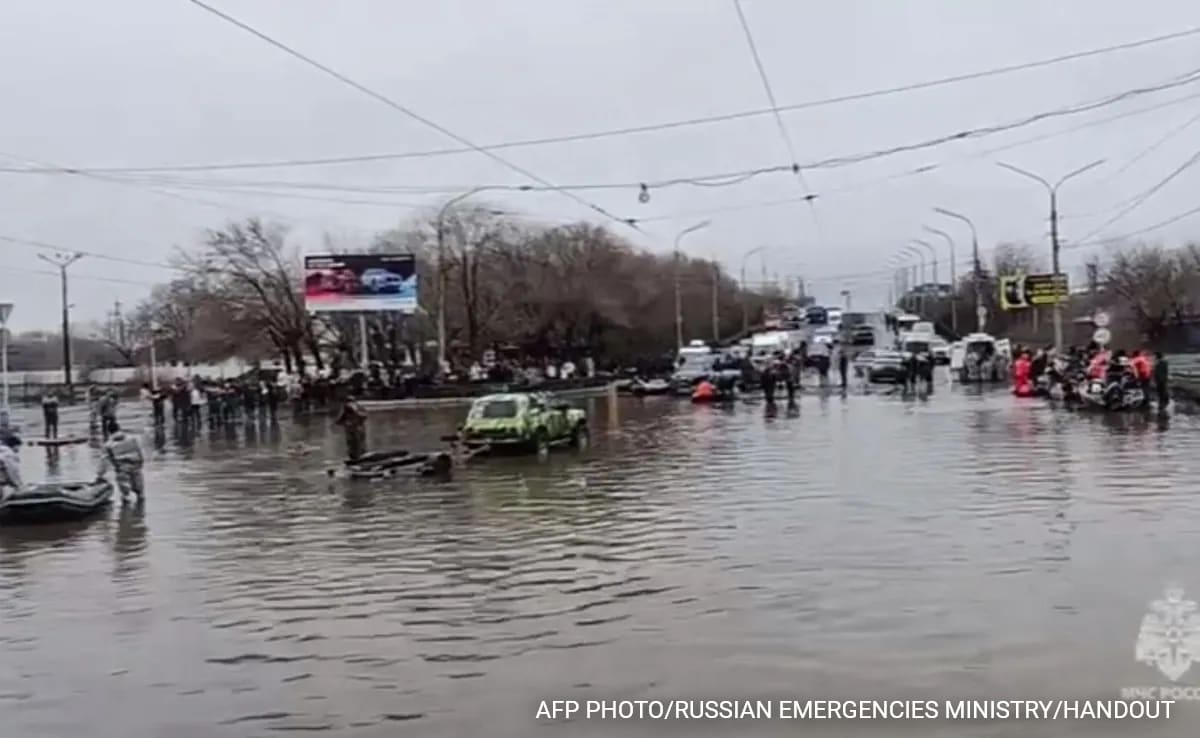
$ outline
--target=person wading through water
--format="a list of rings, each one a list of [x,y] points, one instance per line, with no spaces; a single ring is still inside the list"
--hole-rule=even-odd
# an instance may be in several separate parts
[[[1160,412],[1166,409],[1170,401],[1169,394],[1168,377],[1169,369],[1167,361],[1161,352],[1154,353],[1154,362],[1152,372],[1157,398],[1157,405]]]
[[[51,390],[46,392],[42,399],[42,407],[44,424],[45,438],[50,439],[56,439],[58,436],[59,412],[59,402],[55,393]]]
[[[343,426],[347,451],[347,458],[354,463],[366,453],[366,425],[367,413],[352,393],[346,399],[334,423]]]
[[[144,501],[144,485],[143,472],[144,458],[140,445],[135,437],[122,431],[114,418],[109,426],[111,433],[102,450],[100,465],[95,481],[99,483],[104,479],[110,468],[115,472],[117,486],[121,493],[123,502],[132,496],[139,502]]]

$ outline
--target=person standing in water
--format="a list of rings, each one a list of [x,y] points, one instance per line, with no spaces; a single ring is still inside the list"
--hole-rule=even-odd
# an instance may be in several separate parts
[[[367,413],[358,401],[355,395],[350,394],[346,398],[339,414],[335,420],[335,424],[342,426],[344,431],[348,458],[351,462],[356,461],[366,453],[366,425]]]
[[[1157,399],[1157,405],[1160,412],[1165,410],[1170,402],[1169,391],[1169,369],[1167,361],[1161,352],[1155,352],[1152,373]]]
[[[101,430],[103,439],[108,439],[110,435],[116,432],[116,420],[118,400],[115,391],[110,390],[101,397],[100,404]]]
[[[114,418],[109,427],[113,431],[102,449],[100,466],[95,481],[99,484],[111,469],[115,474],[117,486],[121,493],[123,502],[132,495],[139,502],[144,501],[144,482],[142,469],[144,464],[144,457],[138,440],[133,436],[122,431]]]
[[[837,348],[837,365],[840,378],[840,386],[843,391],[847,389],[848,385],[848,370],[849,358],[848,353],[843,346],[839,344]]]
[[[57,439],[57,435],[59,420],[59,402],[57,397],[53,390],[49,390],[42,396],[42,406],[44,425],[45,438],[50,439]]]

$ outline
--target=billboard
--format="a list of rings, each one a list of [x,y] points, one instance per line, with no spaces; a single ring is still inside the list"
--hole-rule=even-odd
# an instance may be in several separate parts
[[[418,295],[415,257],[411,254],[347,254],[337,255],[306,256],[304,260],[305,278],[305,307],[310,312],[337,312],[397,311],[407,313],[415,312],[418,305]]]
[[[1002,277],[1000,287],[1001,308],[1007,310],[1043,306],[1066,302],[1069,296],[1069,288],[1066,274],[1034,274]]]

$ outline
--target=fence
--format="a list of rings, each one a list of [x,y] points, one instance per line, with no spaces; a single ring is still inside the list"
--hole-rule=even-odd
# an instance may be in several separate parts
[[[65,387],[63,371],[60,369],[22,372],[8,371],[7,378],[11,399],[14,403],[37,401],[48,389],[61,390]],[[136,388],[151,381],[149,366],[99,369],[78,369],[72,374],[76,387],[90,385]],[[218,364],[209,364],[186,366],[161,365],[155,368],[155,375],[159,384],[172,382],[178,378],[186,379],[194,376],[218,379],[240,376],[254,367],[244,362],[234,360]]]

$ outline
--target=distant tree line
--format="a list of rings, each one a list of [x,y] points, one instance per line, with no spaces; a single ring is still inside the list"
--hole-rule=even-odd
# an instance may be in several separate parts
[[[675,281],[678,274],[686,340],[713,338],[714,283],[720,336],[730,336],[741,329],[744,307],[751,322],[758,322],[766,305],[781,303],[782,295],[775,289],[744,290],[715,262],[652,253],[636,248],[604,227],[582,223],[550,227],[496,214],[485,208],[451,210],[442,218],[448,354],[463,361],[476,360],[484,350],[499,345],[533,356],[563,356],[585,352],[619,362],[675,349]],[[111,321],[93,333],[127,363],[142,362],[153,329],[159,361],[206,362],[236,356],[249,360],[279,358],[291,369],[320,369],[349,364],[359,345],[357,315],[311,314],[305,310],[301,253],[284,228],[253,218],[210,231],[202,243],[174,257],[181,276],[159,286],[118,325]],[[420,308],[414,315],[379,312],[369,316],[368,335],[372,359],[395,362],[423,351],[427,359],[435,352],[438,272],[437,222],[421,220],[376,235],[364,249],[376,253],[412,253],[416,257]],[[347,253],[356,250],[327,237],[328,253]]]

